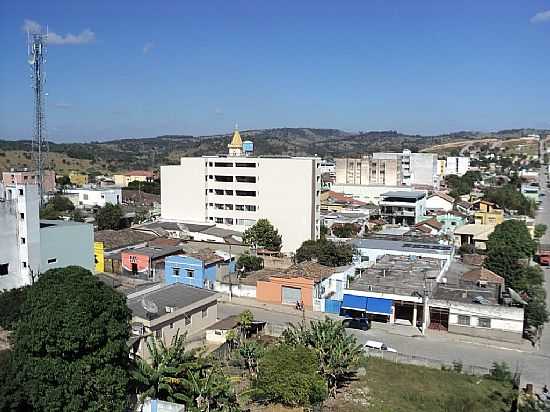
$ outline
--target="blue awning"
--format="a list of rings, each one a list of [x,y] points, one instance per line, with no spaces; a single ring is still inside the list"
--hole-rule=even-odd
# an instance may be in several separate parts
[[[356,310],[365,311],[367,307],[367,297],[344,294],[343,300],[341,308],[346,309],[351,309]]]
[[[377,298],[369,297],[367,301],[366,310],[369,313],[377,314],[390,315],[392,311],[393,300],[389,299]]]

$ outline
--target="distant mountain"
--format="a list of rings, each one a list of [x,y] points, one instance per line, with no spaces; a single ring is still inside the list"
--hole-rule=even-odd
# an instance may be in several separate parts
[[[434,136],[409,135],[393,131],[372,131],[351,133],[336,129],[300,128],[277,128],[273,129],[246,130],[240,132],[243,139],[253,141],[255,154],[260,155],[296,156],[317,155],[327,158],[350,156],[357,156],[376,151],[401,151],[406,148],[415,151],[450,142],[481,138],[483,136],[500,136],[504,138],[513,136],[515,132],[509,130],[500,132],[486,133],[463,131],[449,134]],[[166,135],[150,138],[129,138],[100,142],[95,141],[88,143],[50,143],[50,149],[56,170],[62,174],[72,169],[83,170],[89,173],[99,173],[154,168],[168,164],[177,164],[181,156],[196,156],[227,153],[227,145],[230,141],[231,133],[227,134],[204,136]],[[31,142],[27,140],[0,140],[0,169],[17,166],[29,165]],[[532,129],[517,129],[516,137],[528,130],[532,133],[537,133]]]

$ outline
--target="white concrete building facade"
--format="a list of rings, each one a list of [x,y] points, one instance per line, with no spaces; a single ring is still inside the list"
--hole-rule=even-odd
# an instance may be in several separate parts
[[[446,164],[445,175],[452,175],[463,176],[469,169],[470,161],[470,157],[447,157]]]
[[[70,189],[65,192],[77,208],[104,207],[108,202],[115,205],[122,203],[122,192],[121,188],[84,188],[80,189]]]
[[[268,219],[278,230],[283,242],[282,252],[290,252],[299,248],[303,241],[318,238],[320,229],[320,194],[321,186],[320,159],[312,157],[294,158],[285,158],[251,157],[240,154],[236,145],[231,144],[232,156],[212,156],[181,158],[181,165],[161,167],[161,219],[171,221],[203,223],[214,223],[220,227],[243,232],[262,218]]]

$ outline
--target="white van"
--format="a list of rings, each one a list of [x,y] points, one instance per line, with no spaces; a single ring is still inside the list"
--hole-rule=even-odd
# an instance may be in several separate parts
[[[390,352],[397,353],[397,350],[388,346],[382,342],[370,340],[367,340],[363,347],[366,349],[376,349],[378,350]]]

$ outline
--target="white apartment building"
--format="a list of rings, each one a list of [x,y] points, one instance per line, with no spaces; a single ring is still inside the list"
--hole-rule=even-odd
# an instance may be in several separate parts
[[[33,274],[38,274],[40,265],[39,199],[38,186],[31,184],[16,184],[4,186],[0,202],[0,290],[20,287],[31,283]]]
[[[266,218],[278,229],[283,241],[282,252],[295,251],[305,240],[318,239],[320,228],[320,196],[321,184],[320,159],[314,157],[286,158],[245,156],[242,150],[242,141],[237,129],[229,146],[229,156],[182,157],[180,165],[161,167],[161,219],[169,221],[204,223],[215,223],[220,227],[239,231],[243,231],[255,224],[258,219]]]
[[[364,156],[360,159],[336,159],[336,184],[376,185],[397,186],[405,186],[424,185],[434,187],[439,183],[438,163],[437,154],[429,153],[413,153],[409,150],[405,150],[401,153],[373,153],[372,156]]]
[[[8,185],[2,189],[0,197],[0,290],[15,288],[31,284],[42,273],[49,269],[75,265],[91,270],[94,268],[93,244],[93,226],[89,224],[58,220],[39,220],[39,203],[38,186],[34,184],[16,184]]]
[[[121,188],[79,188],[77,189],[70,189],[65,192],[66,194],[77,208],[104,207],[108,202],[115,205],[122,203],[122,192]]]
[[[470,163],[470,157],[447,157],[446,164],[445,175],[453,175],[462,176],[468,171]]]

